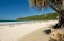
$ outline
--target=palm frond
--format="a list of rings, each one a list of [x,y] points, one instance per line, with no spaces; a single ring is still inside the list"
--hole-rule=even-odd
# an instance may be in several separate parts
[[[52,5],[56,8],[61,8],[62,4],[62,0],[30,0],[30,3],[31,7],[35,7],[36,6],[40,8],[41,9],[45,7],[46,6],[50,5],[51,2],[51,6]]]

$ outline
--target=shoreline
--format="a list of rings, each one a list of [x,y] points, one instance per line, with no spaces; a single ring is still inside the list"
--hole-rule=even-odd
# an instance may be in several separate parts
[[[0,26],[0,40],[3,41],[16,41],[21,38],[24,37],[24,36],[29,34],[39,29],[46,28],[47,28],[51,26],[56,24],[57,22],[58,24],[58,20],[53,21],[55,20],[48,20],[50,21],[47,21],[43,22],[45,21],[33,22],[28,22],[25,24],[19,24],[21,25],[17,24],[15,25],[10,27],[10,25],[2,26]],[[44,30],[45,29],[43,29],[43,30]]]
[[[43,22],[54,21],[59,21],[57,20],[40,20],[36,21],[32,21],[20,22],[0,22],[0,26],[12,25],[23,24],[27,24],[34,23],[38,23],[39,21],[39,23]]]

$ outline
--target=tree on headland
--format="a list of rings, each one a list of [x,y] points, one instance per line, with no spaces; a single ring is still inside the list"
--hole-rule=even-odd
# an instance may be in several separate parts
[[[58,13],[59,17],[59,23],[53,27],[55,28],[59,28],[63,25],[61,24],[64,24],[64,17],[63,10],[64,12],[63,5],[63,0],[29,0],[30,5],[32,8],[36,7],[40,9],[41,10],[43,9],[41,8],[48,7],[49,7]]]
[[[17,18],[17,20],[28,20],[26,21],[31,20],[38,20],[36,21],[41,20],[55,20],[59,18],[57,17],[58,15],[56,12],[54,13],[50,13],[46,14],[36,15],[24,17]]]

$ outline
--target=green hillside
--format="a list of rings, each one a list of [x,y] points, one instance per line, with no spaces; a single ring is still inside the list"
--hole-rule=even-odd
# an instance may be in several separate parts
[[[58,14],[56,13],[48,13],[48,14],[36,15],[32,16],[24,17],[17,18],[17,20],[48,20],[55,19],[59,19],[57,18]]]

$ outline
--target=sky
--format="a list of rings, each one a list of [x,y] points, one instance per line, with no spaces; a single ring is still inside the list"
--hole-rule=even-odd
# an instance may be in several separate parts
[[[35,15],[39,15],[49,13],[55,12],[50,8],[45,8],[45,9],[41,11],[41,10],[34,8],[36,9],[31,9],[29,4],[29,0],[0,0],[0,20],[15,20],[17,18],[21,17],[25,17]]]

